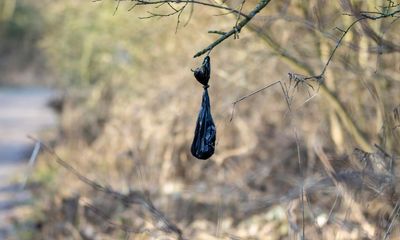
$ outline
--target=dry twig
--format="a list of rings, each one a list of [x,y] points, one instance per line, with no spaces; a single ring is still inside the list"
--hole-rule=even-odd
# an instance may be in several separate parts
[[[29,137],[37,143],[40,143],[44,150],[48,152],[52,156],[53,156],[57,163],[74,175],[81,181],[89,186],[95,190],[100,191],[122,202],[126,206],[128,207],[133,204],[139,205],[145,209],[151,214],[153,221],[154,226],[159,229],[167,233],[175,233],[179,239],[183,239],[182,232],[176,225],[166,218],[166,216],[161,211],[157,209],[149,198],[144,196],[144,194],[138,191],[131,191],[126,194],[120,193],[116,191],[109,187],[105,187],[98,183],[94,181],[89,179],[83,175],[77,170],[58,156],[56,152],[51,148],[42,142],[32,137]],[[126,231],[128,230],[125,227],[121,230]]]

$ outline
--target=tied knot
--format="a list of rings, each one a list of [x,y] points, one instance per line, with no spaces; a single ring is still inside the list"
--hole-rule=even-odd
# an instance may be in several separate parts
[[[208,83],[207,85],[203,85],[204,90],[205,89],[209,88],[209,87]]]

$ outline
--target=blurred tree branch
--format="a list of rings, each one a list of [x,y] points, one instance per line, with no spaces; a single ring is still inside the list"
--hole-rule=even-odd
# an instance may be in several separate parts
[[[247,25],[257,14],[271,2],[271,0],[260,0],[253,9],[248,14],[244,14],[242,10],[245,0],[243,0],[238,11],[233,8],[228,7],[224,4],[219,5],[195,0],[158,0],[154,1],[144,0],[132,0],[133,6],[128,10],[131,10],[137,6],[150,5],[155,5],[155,9],[163,5],[168,5],[172,12],[166,13],[156,13],[148,11],[149,16],[140,18],[167,17],[177,15],[177,30],[180,23],[180,19],[181,15],[189,4],[194,5],[192,4],[203,5],[209,7],[228,11],[228,13],[233,13],[237,15],[237,19],[235,25],[232,30],[223,33],[220,31],[218,32],[221,36],[216,40],[203,49],[197,52],[194,56],[194,58],[201,56],[206,53],[210,51],[225,40],[232,36],[237,37],[243,27]],[[177,9],[170,4],[184,4],[181,8]],[[127,0],[118,0],[117,4],[116,9],[117,10],[121,1],[129,1]],[[94,2],[100,2],[104,0],[94,0]],[[244,19],[240,21],[240,17],[244,17]]]
[[[353,16],[359,19],[363,18],[371,20],[377,20],[385,18],[392,17],[397,18],[393,21],[397,21],[400,17],[398,14],[400,13],[400,9],[396,10],[391,10],[395,7],[394,5],[387,8],[385,8],[381,11],[372,12],[368,11],[363,11],[359,9],[351,4],[350,0],[342,0],[343,4],[349,9],[351,13],[350,16]],[[373,30],[366,20],[361,22],[361,27],[364,33],[376,43],[380,46],[379,53],[384,52],[392,52],[396,51],[396,52],[400,51],[400,45],[398,45],[389,40],[385,39]]]
[[[54,158],[57,163],[70,172],[75,176],[81,181],[89,186],[95,190],[102,192],[112,197],[117,200],[121,201],[126,207],[130,207],[132,205],[138,205],[145,209],[151,214],[154,226],[159,229],[165,232],[169,233],[173,233],[177,235],[178,239],[183,239],[181,230],[165,216],[165,214],[156,208],[150,198],[143,193],[139,191],[134,191],[132,190],[125,194],[116,191],[109,187],[106,187],[88,178],[82,174],[76,169],[60,157],[58,155],[52,148],[35,138],[29,137],[31,139],[42,146],[44,150],[50,154]],[[129,232],[142,232],[137,230],[131,230],[126,226],[121,226],[122,230]],[[96,213],[101,215],[101,213],[96,212]]]
[[[299,69],[305,72],[310,76],[303,78],[306,80],[314,79],[321,84],[320,91],[321,89],[321,94],[325,96],[331,106],[334,108],[347,131],[352,135],[357,143],[363,148],[371,152],[372,147],[367,140],[365,133],[362,132],[355,122],[350,116],[343,104],[335,94],[324,84],[323,79],[326,71],[336,51],[342,43],[343,40],[346,35],[358,22],[362,22],[364,20],[375,20],[392,17],[399,18],[400,9],[389,12],[374,12],[372,16],[369,12],[362,12],[358,15],[359,17],[355,20],[344,30],[342,30],[342,35],[337,42],[330,55],[321,72],[316,75],[312,67],[305,62],[291,54],[286,50],[268,34],[265,30],[258,27],[254,24],[248,24],[247,28],[253,32],[262,40],[277,54],[286,62],[298,69]],[[392,50],[396,50],[396,45],[387,42],[383,42],[382,39],[378,39],[381,44],[385,43]]]
[[[317,74],[306,61],[297,57],[284,48],[262,28],[259,27],[255,24],[250,22],[256,15],[270,3],[270,0],[260,0],[247,15],[242,12],[245,0],[243,0],[239,6],[239,10],[225,2],[218,4],[209,3],[195,0],[158,0],[154,1],[144,0],[133,0],[131,9],[137,6],[148,5],[153,5],[157,8],[163,5],[168,5],[172,12],[168,13],[159,13],[147,12],[151,15],[145,18],[158,17],[164,17],[178,15],[178,19],[177,28],[180,21],[180,16],[188,4],[196,4],[227,11],[236,15],[236,25],[229,31],[209,31],[209,33],[220,35],[220,37],[206,47],[195,54],[194,58],[201,56],[209,52],[231,36],[237,37],[243,27],[247,26],[248,29],[257,35],[261,39],[277,54],[285,61],[300,70],[306,72],[307,76],[302,78],[303,81],[314,79],[321,85],[321,93],[325,96],[329,103],[336,111],[343,125],[361,147],[367,150],[371,150],[372,146],[368,143],[366,136],[355,122],[350,116],[343,104],[331,89],[325,85],[324,80],[326,71],[332,60],[337,50],[342,44],[344,39],[347,34],[356,24],[365,20],[378,20],[391,17],[394,18],[399,18],[400,9],[395,6],[390,6],[380,11],[373,12],[365,11],[356,11],[348,0],[343,0],[342,3],[351,9],[352,14],[345,14],[357,18],[344,30],[337,28],[342,33],[332,50],[320,73]],[[379,36],[365,23],[361,25],[366,34],[384,47],[388,52],[398,51],[399,46],[389,41],[385,41],[382,37]],[[180,8],[176,8],[170,4],[185,4]],[[240,22],[240,16],[244,18]],[[118,0],[117,9],[119,4],[120,0]]]
[[[320,85],[321,94],[327,99],[329,104],[336,110],[339,116],[345,127],[354,138],[359,145],[366,149],[372,149],[366,138],[364,133],[359,129],[346,110],[344,106],[333,92],[330,91],[323,81],[319,81]],[[258,28],[257,26],[251,24],[247,27],[252,31],[274,51],[278,55],[287,63],[296,68],[306,73],[310,76],[317,76],[311,66],[305,62],[292,55],[282,47],[264,30]],[[319,79],[321,79],[323,75],[319,74]],[[309,76],[306,80],[311,79]],[[326,71],[322,71],[323,74]]]
[[[236,23],[235,27],[231,30],[223,35],[218,39],[209,45],[209,46],[198,52],[194,55],[194,58],[198,57],[204,54],[205,53],[210,51],[219,44],[225,40],[233,35],[235,35],[240,32],[243,27],[247,25],[254,16],[255,16],[264,8],[269,4],[271,0],[261,0],[255,7],[248,15],[248,18],[246,18],[241,21]]]

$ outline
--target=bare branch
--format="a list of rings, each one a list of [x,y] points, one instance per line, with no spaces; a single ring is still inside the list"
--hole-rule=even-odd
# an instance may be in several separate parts
[[[360,17],[353,21],[344,31],[340,29],[341,32],[343,32],[342,36],[341,36],[336,45],[332,51],[329,57],[320,74],[319,74],[315,76],[311,76],[308,78],[322,79],[326,71],[326,70],[330,63],[336,51],[340,45],[341,45],[342,41],[351,28],[357,23],[363,20],[376,20],[384,18],[393,17],[399,17],[395,15],[400,12],[400,10],[397,10],[389,13],[374,13],[379,15],[377,16],[370,16],[372,15],[362,13]]]
[[[116,7],[114,11],[113,15],[115,15],[119,7],[120,3],[121,0],[118,0]]]
[[[236,104],[237,104],[242,101],[265,90],[277,84],[279,84],[284,95],[285,100],[288,106],[289,111],[291,111],[291,107],[289,93],[289,89],[285,86],[283,85],[281,80],[278,80],[261,88],[254,91],[242,97],[241,97],[232,103],[232,105],[233,105],[230,119],[230,123],[232,121],[234,116]]]
[[[225,35],[226,33],[226,32],[215,30],[211,30],[207,32],[211,34]]]
[[[132,8],[136,6],[149,5],[156,5],[169,3],[182,4],[180,3],[191,4],[189,3],[196,4],[206,6],[219,9],[226,10],[233,13],[238,14],[245,18],[249,18],[249,16],[237,10],[228,7],[201,1],[195,0],[160,0],[156,1],[142,0],[119,0],[120,2],[124,1],[128,1],[134,3],[133,7]],[[104,0],[102,0],[96,0],[93,2],[100,2]]]
[[[342,41],[351,28],[357,23],[362,20],[367,19],[363,17],[356,20],[348,26],[346,30],[345,29],[342,35],[338,41],[335,47],[331,53],[323,69],[319,75],[315,76],[315,78],[322,78],[324,75],[328,66],[330,63],[336,51],[340,45]]]
[[[255,7],[248,15],[248,17],[239,22],[234,28],[209,45],[209,46],[198,52],[194,55],[194,58],[198,57],[210,51],[215,47],[228,38],[235,34],[239,33],[243,27],[247,25],[253,17],[257,15],[260,11],[268,5],[271,0],[261,0]],[[240,14],[240,13],[241,12],[237,13]]]
[[[307,77],[307,79],[312,80],[313,79],[320,83],[320,91],[327,99],[330,105],[335,109],[343,123],[345,127],[354,137],[358,144],[364,148],[364,149],[371,150],[372,148],[365,137],[363,132],[359,129],[350,115],[346,110],[343,103],[339,101],[338,97],[321,82],[322,78],[316,78],[321,75],[316,75],[312,67],[305,62],[300,60],[296,56],[292,55],[287,51],[274,39],[270,35],[253,24],[248,24],[248,28],[255,33],[277,54],[284,60],[296,68],[306,72],[311,77]]]
[[[149,198],[144,196],[144,194],[138,191],[131,191],[126,194],[120,193],[108,187],[105,187],[98,183],[90,179],[83,175],[77,170],[58,156],[56,152],[51,148],[42,142],[32,137],[28,137],[38,143],[52,156],[53,156],[57,163],[63,167],[74,175],[80,180],[84,183],[91,187],[95,190],[100,191],[113,197],[114,198],[119,200],[127,206],[134,204],[138,204],[145,209],[150,213],[153,219],[153,225],[165,232],[170,233],[175,233],[179,239],[183,239],[182,236],[182,232],[176,225],[169,221],[161,211],[157,209]]]
[[[148,233],[151,231],[148,229],[139,230],[137,229],[133,229],[132,227],[121,224],[118,224],[110,220],[109,219],[102,211],[91,204],[87,202],[84,202],[84,205],[92,212],[101,218],[108,224],[111,226],[114,226],[124,231],[124,232],[131,233],[139,234],[142,233]]]
[[[239,12],[241,13],[246,0],[242,0],[242,2],[240,6]],[[238,14],[237,19],[235,25],[235,29],[237,29],[238,24],[240,20],[240,14]],[[238,39],[239,37],[239,35],[237,31],[234,36],[234,39]]]
[[[25,189],[28,179],[30,176],[34,165],[36,161],[38,155],[40,151],[41,146],[40,142],[36,142],[36,143],[28,164],[28,169],[26,171],[26,175],[24,180],[21,186],[21,189]]]

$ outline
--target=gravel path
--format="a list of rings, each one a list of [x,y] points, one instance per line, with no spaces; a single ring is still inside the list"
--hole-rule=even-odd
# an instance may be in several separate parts
[[[18,209],[30,203],[31,199],[30,193],[21,189],[21,182],[24,178],[25,173],[27,169],[27,161],[33,148],[33,142],[26,137],[30,135],[36,136],[42,130],[56,127],[56,115],[52,110],[47,107],[47,103],[55,94],[53,90],[38,88],[0,88],[0,239],[14,239],[13,234],[12,219]]]

